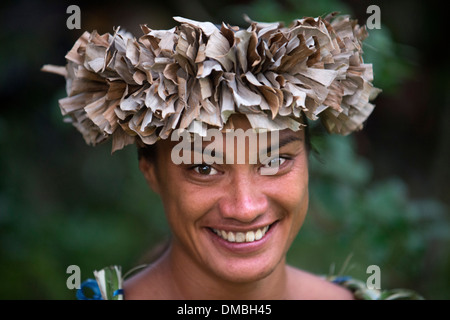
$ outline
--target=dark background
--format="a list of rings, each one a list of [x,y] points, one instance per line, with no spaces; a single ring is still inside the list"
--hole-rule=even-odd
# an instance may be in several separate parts
[[[124,272],[152,256],[152,248],[167,237],[168,230],[159,200],[148,189],[138,170],[135,149],[131,146],[110,156],[110,142],[95,148],[85,145],[81,135],[70,125],[63,122],[57,100],[65,96],[63,77],[39,72],[43,64],[65,65],[64,56],[84,30],[113,33],[113,27],[120,26],[138,37],[142,34],[138,25],[147,24],[154,29],[168,29],[176,24],[171,18],[178,15],[197,20],[246,26],[242,12],[259,21],[290,21],[295,18],[323,15],[335,11],[352,15],[363,25],[369,16],[365,9],[374,3],[381,8],[381,29],[369,30],[370,36],[364,46],[364,60],[374,64],[375,85],[384,91],[375,101],[376,107],[364,130],[348,137],[331,137],[320,131],[312,138],[321,155],[311,158],[311,209],[307,220],[288,256],[289,263],[318,274],[337,273],[344,266],[344,272],[364,280],[368,265],[376,264],[381,267],[383,288],[405,287],[416,290],[429,299],[450,299],[450,225],[449,221],[450,189],[450,140],[450,70],[444,8],[442,3],[430,1],[406,1],[323,0],[315,1],[222,0],[110,1],[21,1],[2,1],[0,9],[0,271],[0,299],[73,299],[76,293],[66,288],[67,266],[74,264],[80,266],[83,280],[93,276],[92,271],[111,264],[121,264]],[[66,27],[67,7],[75,3],[81,8],[81,30],[70,30]],[[344,263],[351,254],[350,263]]]

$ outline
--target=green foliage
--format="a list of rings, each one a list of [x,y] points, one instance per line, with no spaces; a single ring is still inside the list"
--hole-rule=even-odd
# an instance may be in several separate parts
[[[16,140],[1,145],[11,157],[1,158],[3,171],[0,187],[0,272],[4,278],[0,298],[19,299],[25,298],[52,299],[75,299],[75,292],[66,289],[67,266],[74,264],[80,266],[82,279],[93,278],[93,271],[120,262],[125,272],[135,266],[144,253],[166,236],[168,229],[159,199],[150,191],[138,169],[136,151],[131,147],[118,154],[110,155],[110,144],[105,144],[94,149],[90,147],[74,148],[68,157],[60,155],[53,160],[50,152],[45,160],[39,159],[39,154],[31,149],[15,148]],[[7,129],[13,136],[16,132],[15,125],[10,122]],[[80,138],[77,133],[70,129],[76,139]],[[64,136],[66,128],[57,133]],[[70,136],[64,137],[70,142]]]
[[[380,29],[368,30],[369,36],[363,44],[364,55],[363,56],[365,61],[373,64],[374,80],[374,85],[382,90],[386,93],[392,94],[396,92],[404,80],[412,76],[417,57],[417,53],[415,49],[409,46],[403,45],[395,42],[389,29],[387,26],[382,25]]]
[[[432,199],[414,199],[409,196],[407,185],[400,179],[394,178],[378,181],[372,179],[370,162],[354,153],[353,137],[327,136],[318,136],[313,143],[320,152],[320,157],[310,157],[310,216],[295,242],[289,256],[291,262],[311,270],[322,270],[327,264],[326,259],[332,259],[328,264],[342,264],[346,256],[352,256],[348,274],[358,276],[363,279],[368,277],[365,273],[367,267],[373,263],[381,267],[385,286],[405,286],[419,290],[423,288],[410,281],[418,278],[425,272],[432,272],[431,267],[423,264],[425,256],[438,247],[445,248],[450,244],[450,223],[447,215],[448,209],[441,203]],[[316,255],[317,252],[326,253],[325,257]],[[447,254],[444,264],[450,262]]]
[[[230,16],[235,16],[238,24],[242,24],[242,20],[241,18],[243,13],[247,14],[252,20],[261,21],[280,21],[289,24],[292,20],[304,17],[305,16],[325,16],[328,14],[336,11],[345,14],[351,14],[351,9],[346,4],[338,0],[317,0],[315,1],[299,0],[275,1],[269,0],[257,0],[245,5],[237,5],[230,8],[229,11]]]

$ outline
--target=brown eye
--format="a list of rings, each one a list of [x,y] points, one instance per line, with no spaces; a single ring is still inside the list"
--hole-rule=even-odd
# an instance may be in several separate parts
[[[202,175],[213,175],[218,173],[217,170],[216,170],[209,165],[199,165],[195,167],[194,166],[194,170],[198,173]]]
[[[286,160],[286,158],[281,157],[277,157],[272,159],[265,164],[264,163],[264,167],[280,167]]]

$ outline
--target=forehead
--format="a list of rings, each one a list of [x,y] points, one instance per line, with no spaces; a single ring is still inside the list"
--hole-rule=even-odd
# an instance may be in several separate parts
[[[278,131],[254,130],[251,125],[246,116],[242,114],[234,114],[227,120],[226,129],[221,129],[223,143],[231,139],[240,140],[240,138],[245,137],[245,147],[248,148],[250,138],[255,138],[259,144],[260,139],[267,139],[267,144],[274,146],[280,142],[283,144],[293,141],[304,141],[305,133],[303,129],[296,131],[289,129],[280,130]],[[209,145],[213,139],[200,137],[203,146]],[[215,130],[220,131],[217,129],[211,128],[208,130]],[[217,137],[218,133],[213,136]]]
[[[248,122],[239,120],[233,124],[233,129],[229,129],[224,132],[220,130],[212,128],[208,129],[206,138],[198,135],[192,135],[185,131],[184,134],[173,136],[166,140],[162,140],[157,143],[157,155],[162,164],[169,162],[176,164],[199,164],[206,163],[211,164],[215,163],[220,164],[254,164],[270,157],[276,156],[285,146],[289,145],[296,149],[305,147],[304,130],[293,131],[289,129],[285,129],[280,131],[257,131],[252,129]]]
[[[205,162],[209,164],[215,163],[234,164],[253,164],[269,157],[277,156],[279,150],[288,152],[285,147],[299,149],[307,148],[307,136],[305,131],[302,126],[298,131],[287,129],[276,131],[258,130],[254,130],[247,118],[244,114],[233,114],[228,120],[224,129],[219,129],[212,127],[208,127],[206,131],[207,135],[202,137],[196,134],[191,134],[187,131],[175,130],[169,138],[163,140],[159,140],[154,146],[153,151],[154,158],[161,165],[172,164],[176,165],[181,164],[202,164]]]

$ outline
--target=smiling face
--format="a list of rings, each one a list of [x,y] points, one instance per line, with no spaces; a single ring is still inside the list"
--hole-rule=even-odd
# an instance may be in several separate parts
[[[172,255],[179,265],[189,269],[192,274],[200,273],[209,277],[236,283],[256,281],[265,277],[278,268],[283,268],[287,251],[303,223],[308,208],[308,163],[303,130],[296,132],[287,129],[279,132],[279,152],[277,157],[268,159],[280,165],[275,175],[261,175],[261,169],[268,166],[260,163],[228,164],[230,163],[206,165],[185,164],[175,165],[171,160],[171,152],[176,143],[168,140],[158,141],[156,158],[152,161],[141,158],[140,167],[150,187],[160,195],[173,234]],[[238,127],[246,130],[251,127],[246,120],[240,118],[233,123]],[[250,156],[247,151],[246,159]]]

